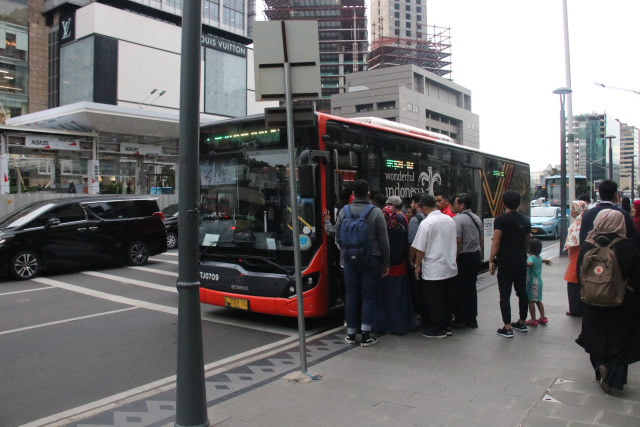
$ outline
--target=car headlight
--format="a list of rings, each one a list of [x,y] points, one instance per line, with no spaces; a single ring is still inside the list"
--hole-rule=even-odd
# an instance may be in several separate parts
[[[552,221],[548,221],[550,222],[545,222],[541,225],[547,226],[550,226],[554,224],[554,222]]]

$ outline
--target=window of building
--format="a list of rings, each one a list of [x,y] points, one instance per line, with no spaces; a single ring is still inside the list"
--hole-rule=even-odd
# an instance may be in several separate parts
[[[219,0],[204,0],[203,5],[203,21],[205,22],[209,21],[212,24],[218,24],[219,20]]]
[[[411,28],[411,22],[406,22],[405,25],[406,28]]]
[[[421,15],[417,15],[416,18],[417,21],[421,21]]]
[[[65,45],[60,52],[60,105],[66,105],[82,101],[93,102],[94,58],[94,37],[93,36]]]
[[[422,34],[421,32],[417,32],[416,35],[417,38],[420,39],[422,38]]]
[[[58,37],[59,35],[58,26],[53,26],[49,33],[48,42],[48,108],[54,108],[59,106],[59,76],[60,70]]]
[[[411,15],[410,13],[406,13],[405,15],[405,19],[409,20],[411,19]]]
[[[400,9],[400,5],[397,3],[395,4],[394,5],[394,9],[398,10]]]
[[[26,27],[29,25],[28,18],[28,0],[7,0],[0,2],[0,20],[8,23]]]
[[[205,53],[205,77],[204,92],[205,112],[212,114],[235,117],[246,116],[246,58],[211,49],[204,49]]]
[[[395,18],[399,18],[400,17],[400,13],[399,12],[395,12],[394,15]]]
[[[400,22],[401,21],[397,20],[395,22],[395,27],[399,27],[400,26]]]
[[[377,110],[383,110],[394,109],[396,108],[396,104],[395,101],[387,101],[385,102],[381,102],[377,103],[376,108],[377,106]]]
[[[410,30],[406,30],[406,32],[405,33],[407,37],[412,37],[412,32]]]
[[[394,32],[395,35],[398,36],[399,36],[399,29],[395,29]]]
[[[411,11],[411,7],[410,5],[406,5],[405,8],[405,10],[409,12]]]
[[[421,6],[416,6],[416,11],[417,13],[421,13]]]
[[[14,59],[27,60],[28,48],[28,34],[26,30],[24,31],[2,27],[0,27],[0,56]]]
[[[356,105],[356,112],[368,112],[373,111],[373,104],[359,104],[361,105]]]

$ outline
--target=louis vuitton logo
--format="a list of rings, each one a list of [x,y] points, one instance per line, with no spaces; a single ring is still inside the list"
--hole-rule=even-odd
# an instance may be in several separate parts
[[[63,32],[62,38],[63,40],[71,37],[71,26],[72,18],[68,18],[68,19],[61,21]]]

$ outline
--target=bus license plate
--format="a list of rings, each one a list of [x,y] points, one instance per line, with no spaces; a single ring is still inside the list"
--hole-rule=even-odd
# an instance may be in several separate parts
[[[249,309],[249,300],[245,299],[230,297],[224,297],[224,299],[225,307],[234,308],[243,310],[248,311]]]

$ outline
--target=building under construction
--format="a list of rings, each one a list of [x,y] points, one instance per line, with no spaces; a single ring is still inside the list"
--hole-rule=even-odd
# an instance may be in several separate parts
[[[330,112],[330,95],[345,92],[345,78],[346,74],[367,69],[367,56],[368,46],[367,25],[364,0],[265,0],[265,7],[264,14],[267,20],[313,20],[318,22],[322,99],[317,100],[315,108],[320,111]]]
[[[424,29],[432,32],[423,34],[424,39],[418,39],[402,38],[397,36],[389,37],[380,37],[373,40],[371,44],[371,50],[368,63],[368,69],[374,69],[392,66],[414,64],[439,76],[445,76],[451,73],[450,50],[450,29],[432,26]]]
[[[440,76],[445,76],[451,73],[450,51],[451,47],[450,34],[450,28],[438,27],[434,25],[426,25],[427,19],[427,0],[381,0],[371,3],[371,31],[372,41],[368,64],[369,69],[383,68],[392,66],[413,64]]]

